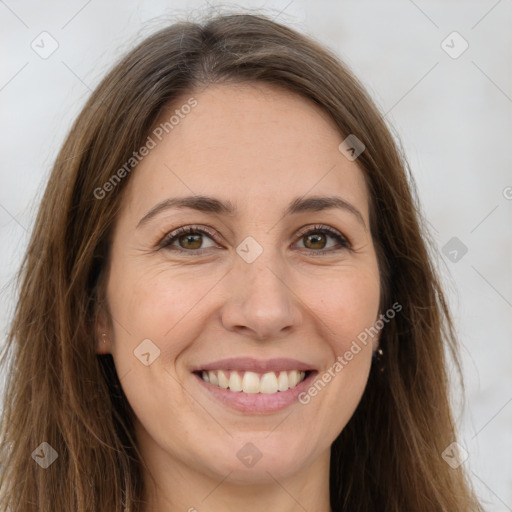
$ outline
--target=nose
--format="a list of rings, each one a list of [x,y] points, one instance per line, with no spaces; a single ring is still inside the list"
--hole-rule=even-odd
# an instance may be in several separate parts
[[[277,339],[291,334],[302,323],[302,316],[299,299],[294,292],[289,272],[279,258],[269,254],[271,250],[265,250],[254,262],[250,263],[240,260],[236,262],[225,283],[227,299],[221,310],[221,317],[223,325],[227,330],[234,331],[261,341],[268,339]]]

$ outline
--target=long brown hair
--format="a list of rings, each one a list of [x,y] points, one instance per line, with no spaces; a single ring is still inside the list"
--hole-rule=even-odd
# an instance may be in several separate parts
[[[455,512],[482,511],[463,464],[453,470],[440,455],[457,437],[449,398],[448,355],[452,356],[463,384],[453,324],[440,284],[410,171],[384,120],[359,82],[336,56],[311,39],[262,15],[227,13],[200,22],[181,21],[156,32],[127,54],[106,76],[93,93],[69,132],[53,168],[18,277],[19,298],[3,355],[7,380],[1,427],[0,509],[15,512],[46,511],[139,511],[144,494],[141,457],[135,442],[132,410],[122,390],[111,355],[96,355],[95,326],[97,312],[104,299],[104,270],[108,261],[111,232],[130,172],[99,200],[97,192],[144,142],[163,108],[200,87],[215,83],[265,82],[303,96],[321,106],[334,120],[342,138],[354,133],[367,147],[357,160],[369,188],[371,231],[377,252],[382,284],[381,311],[397,301],[403,308],[382,330],[380,344],[384,351],[384,372],[371,371],[366,390],[351,420],[332,445],[330,475],[331,506],[334,512],[404,511]],[[34,461],[50,451],[45,442],[57,452],[58,459],[45,469]]]

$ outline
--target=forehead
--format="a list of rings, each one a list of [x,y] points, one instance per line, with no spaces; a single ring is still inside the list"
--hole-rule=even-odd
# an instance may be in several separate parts
[[[336,193],[360,207],[367,216],[367,193],[362,171],[357,164],[346,159],[337,148],[344,138],[326,112],[311,101],[291,92],[265,84],[231,84],[212,86],[182,97],[162,113],[154,127],[168,126],[159,139],[150,133],[156,145],[134,170],[126,200],[130,203],[130,210],[138,213],[171,196],[198,194],[229,199],[240,213],[260,209],[267,211],[275,206],[281,211],[291,198],[308,195],[331,195]],[[196,102],[194,108],[181,108],[192,99]]]

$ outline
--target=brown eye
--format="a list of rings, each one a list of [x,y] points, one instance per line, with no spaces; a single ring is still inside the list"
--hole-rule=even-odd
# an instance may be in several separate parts
[[[182,235],[177,238],[179,244],[181,248],[188,249],[199,249],[202,244],[202,238],[201,240],[202,235],[198,234],[195,235],[191,234],[185,234],[187,235]]]
[[[303,241],[304,246],[311,254],[320,255],[335,252],[339,250],[350,248],[350,243],[342,234],[331,228],[324,226],[316,226],[313,228],[300,234],[300,240]],[[336,243],[334,246],[327,247],[329,238],[337,241],[340,247],[336,248]]]
[[[312,249],[323,249],[327,243],[326,239],[326,235],[322,233],[317,233],[304,236],[305,242],[305,247]]]
[[[213,234],[208,231],[204,227],[189,226],[179,228],[168,234],[159,245],[159,247],[172,251],[184,253],[201,254],[209,249],[216,247]],[[350,243],[342,234],[335,230],[326,226],[316,226],[299,235],[300,241],[304,244],[304,248],[312,255],[321,255],[335,252],[345,249],[350,249]],[[337,241],[338,249],[335,244],[328,247],[329,239]],[[212,245],[204,247],[205,237],[211,241]]]
[[[204,228],[200,228],[193,226],[188,226],[177,229],[166,236],[159,245],[159,247],[174,251],[181,252],[202,253],[203,250],[207,250],[215,246],[215,244],[205,247],[204,246],[205,241],[204,236],[214,242],[213,235]]]

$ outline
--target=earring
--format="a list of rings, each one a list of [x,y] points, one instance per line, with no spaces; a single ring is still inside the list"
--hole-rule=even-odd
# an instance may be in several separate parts
[[[102,333],[103,343],[106,343],[106,338],[105,340],[106,334],[107,333]]]
[[[379,347],[374,353],[373,355],[372,362],[379,373],[383,373],[384,371],[384,361],[383,363],[384,358],[383,357],[384,353],[383,349]]]

